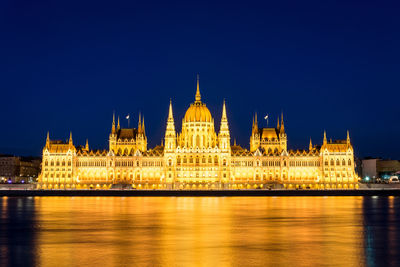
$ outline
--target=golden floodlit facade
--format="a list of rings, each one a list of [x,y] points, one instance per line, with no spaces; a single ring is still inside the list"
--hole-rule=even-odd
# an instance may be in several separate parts
[[[308,150],[287,150],[287,134],[286,134],[283,115],[278,119],[276,127],[268,128],[259,128],[256,114],[253,120],[249,150],[231,142],[226,106],[224,100],[220,125],[218,134],[215,128],[214,119],[206,105],[201,98],[198,78],[194,104],[190,104],[182,121],[181,133],[176,132],[172,104],[170,100],[164,143],[151,149],[147,149],[147,141],[144,120],[139,114],[138,128],[121,128],[119,118],[116,125],[114,115],[110,134],[108,150],[90,150],[87,140],[85,146],[75,147],[71,134],[68,142],[50,140],[48,133],[43,151],[42,170],[38,182],[38,189],[101,189],[120,188],[149,189],[186,189],[190,190],[209,189],[292,189],[300,188],[307,189],[358,189],[358,178],[354,170],[354,155],[348,131],[346,140],[328,141],[324,131],[322,146],[313,145],[311,141]]]

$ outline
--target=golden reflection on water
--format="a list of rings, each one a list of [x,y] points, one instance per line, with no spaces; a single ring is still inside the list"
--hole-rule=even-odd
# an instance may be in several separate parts
[[[363,234],[362,197],[139,197],[35,197],[34,202],[35,208],[36,238],[35,244],[36,263],[41,266],[83,266],[90,265],[111,266],[266,266],[311,266],[329,265],[334,266],[356,266],[364,264]]]

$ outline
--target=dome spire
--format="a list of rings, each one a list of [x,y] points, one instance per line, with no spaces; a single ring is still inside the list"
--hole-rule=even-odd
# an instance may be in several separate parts
[[[197,88],[195,98],[195,102],[201,102],[201,97],[199,85],[199,74],[197,74]]]

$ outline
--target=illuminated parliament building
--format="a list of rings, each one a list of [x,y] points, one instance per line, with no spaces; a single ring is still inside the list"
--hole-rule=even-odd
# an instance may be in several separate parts
[[[253,119],[249,149],[243,148],[235,143],[232,145],[225,102],[223,103],[222,114],[219,131],[215,130],[214,118],[201,98],[198,78],[194,103],[189,106],[183,119],[181,132],[176,131],[172,103],[170,102],[163,145],[148,149],[144,119],[139,116],[138,128],[121,128],[119,118],[116,124],[114,115],[109,139],[109,148],[105,150],[90,150],[87,140],[85,146],[75,146],[71,134],[68,142],[50,140],[49,133],[43,150],[42,171],[38,180],[38,189],[105,189],[127,187],[137,189],[262,189],[279,188],[294,189],[298,188],[323,189],[357,189],[358,178],[354,170],[354,155],[348,131],[346,140],[328,141],[325,131],[322,145],[313,145],[311,139],[308,150],[287,150],[287,132],[286,134],[283,114],[278,120],[276,127],[268,128],[259,128],[256,114]]]

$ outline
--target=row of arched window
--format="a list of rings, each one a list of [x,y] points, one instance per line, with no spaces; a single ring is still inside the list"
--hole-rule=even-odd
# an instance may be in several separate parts
[[[71,160],[66,161],[64,160],[45,160],[44,165],[45,166],[71,166],[72,164]]]
[[[177,159],[177,165],[179,166],[182,164],[187,164],[187,163],[191,164],[195,163],[196,165],[200,164],[200,161],[203,164],[207,164],[205,163],[217,165],[219,161],[218,156],[214,156],[214,158],[211,156],[208,157],[208,159],[204,156],[200,158],[199,156],[195,157],[195,158],[191,156],[189,157],[183,156],[185,157],[178,156]],[[225,158],[222,163],[224,167],[225,166],[227,165],[226,159]],[[170,167],[172,163],[173,162],[169,162]]]
[[[337,159],[336,162],[336,166],[341,166],[339,165],[346,166],[346,162],[345,159],[342,159],[341,163],[339,159]],[[330,166],[335,166],[335,162],[334,159],[331,159],[330,161]],[[352,162],[351,159],[348,159],[348,166],[351,166]],[[325,166],[328,166],[329,164],[328,165],[328,160],[325,160]]]

